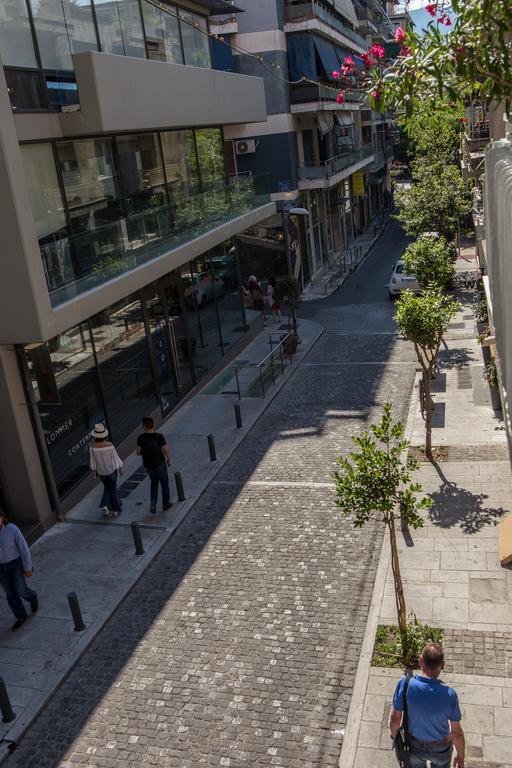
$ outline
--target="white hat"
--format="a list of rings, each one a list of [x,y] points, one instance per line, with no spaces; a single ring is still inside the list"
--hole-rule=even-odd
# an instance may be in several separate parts
[[[90,434],[92,438],[99,439],[104,439],[108,437],[108,431],[103,423],[97,423],[94,427]]]
[[[249,282],[257,282],[257,280],[256,276],[252,275],[249,278]]]

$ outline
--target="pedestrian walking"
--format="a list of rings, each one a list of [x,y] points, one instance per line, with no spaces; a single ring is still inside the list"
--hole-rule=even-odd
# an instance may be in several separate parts
[[[264,321],[265,319],[265,305],[263,293],[260,284],[255,276],[253,275],[249,277],[249,282],[248,289],[251,294],[252,298],[253,309],[257,311],[261,312]]]
[[[274,322],[280,322],[282,318],[281,317],[281,305],[279,300],[276,295],[275,289],[277,284],[276,278],[272,276],[268,281],[267,293],[270,310]]]
[[[4,511],[0,509],[0,583],[5,592],[8,604],[16,618],[11,630],[17,630],[27,621],[28,617],[22,598],[30,604],[32,613],[36,613],[39,607],[37,593],[26,585],[25,578],[31,577],[33,571],[30,551],[27,543],[18,527],[9,521]]]
[[[105,517],[118,516],[123,509],[117,487],[117,478],[122,472],[123,463],[112,443],[107,440],[109,433],[103,423],[97,423],[90,434],[94,441],[90,448],[90,467],[95,477],[99,477],[103,485],[103,494],[99,505]]]
[[[150,507],[151,513],[156,513],[159,486],[161,486],[163,512],[171,507],[168,471],[167,467],[171,466],[171,459],[169,449],[164,436],[160,433],[156,432],[154,428],[154,421],[150,416],[142,419],[143,432],[137,439],[136,453],[141,457],[150,479],[151,502]]]
[[[391,739],[395,739],[400,729],[405,706],[407,714],[407,727],[410,746],[410,768],[450,768],[454,746],[457,753],[453,765],[457,768],[464,768],[465,743],[464,734],[460,723],[461,715],[457,694],[454,690],[443,683],[439,678],[444,666],[444,654],[441,646],[437,643],[431,643],[425,646],[419,659],[422,674],[411,677],[405,676],[398,684],[395,690],[390,718]]]

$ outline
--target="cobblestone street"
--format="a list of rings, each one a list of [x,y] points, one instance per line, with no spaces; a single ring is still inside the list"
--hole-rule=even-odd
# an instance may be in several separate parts
[[[106,626],[6,762],[7,768],[72,768],[131,768],[137,766],[192,768],[199,766],[278,766],[308,768],[337,766],[383,535],[376,529],[355,530],[334,508],[331,478],[337,456],[351,448],[351,437],[380,415],[383,403],[392,401],[394,416],[405,420],[415,374],[414,351],[394,335],[393,307],[384,284],[405,243],[396,224],[391,223],[362,267],[333,296],[301,306],[302,315],[323,325],[323,335]]]

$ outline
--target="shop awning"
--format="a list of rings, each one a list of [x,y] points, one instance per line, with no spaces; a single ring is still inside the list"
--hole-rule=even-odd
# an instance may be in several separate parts
[[[332,76],[332,72],[339,69],[340,64],[334,45],[320,37],[314,37],[314,43],[323,68],[325,71],[326,78],[332,81],[336,80]]]
[[[353,123],[353,118],[351,112],[340,112],[342,111],[334,113],[337,121],[340,126],[343,127],[351,126]]]

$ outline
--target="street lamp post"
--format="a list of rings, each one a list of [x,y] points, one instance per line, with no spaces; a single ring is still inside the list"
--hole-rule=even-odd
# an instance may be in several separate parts
[[[285,207],[283,210],[284,234],[284,241],[286,256],[288,273],[290,281],[290,301],[293,331],[294,336],[298,338],[296,313],[295,304],[295,300],[292,283],[294,276],[292,270],[289,237],[289,221],[290,215],[309,216],[309,210],[300,207],[296,208],[289,208]]]

